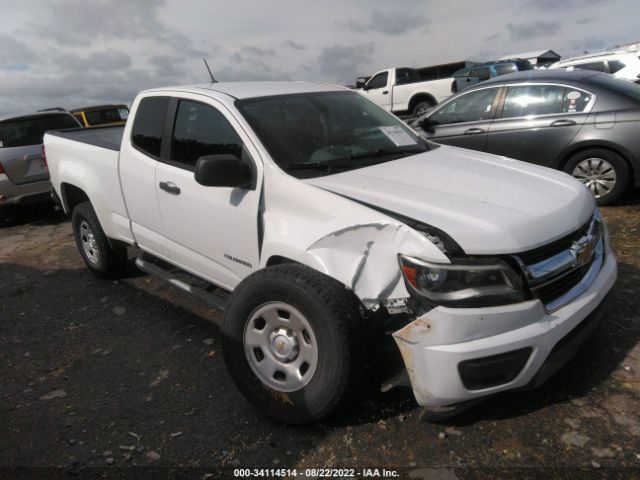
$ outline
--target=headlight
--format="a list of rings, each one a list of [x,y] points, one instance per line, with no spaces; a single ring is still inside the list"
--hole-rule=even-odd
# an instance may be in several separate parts
[[[488,259],[460,260],[452,264],[439,264],[431,263],[403,255],[399,255],[400,266],[408,288],[412,294],[416,294],[432,303],[456,307],[470,307],[500,305],[518,302],[526,299],[521,280],[508,264],[498,259]]]

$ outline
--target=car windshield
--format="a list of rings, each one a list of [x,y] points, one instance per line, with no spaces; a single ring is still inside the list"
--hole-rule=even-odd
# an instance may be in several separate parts
[[[236,101],[236,106],[253,129],[275,162],[284,170],[297,177],[309,178],[393,160],[429,150],[427,144],[402,122],[358,94],[349,92],[319,92],[254,98]]]
[[[640,101],[640,85],[631,81],[618,78],[606,73],[591,76],[588,80],[593,83],[622,94],[635,100]]]

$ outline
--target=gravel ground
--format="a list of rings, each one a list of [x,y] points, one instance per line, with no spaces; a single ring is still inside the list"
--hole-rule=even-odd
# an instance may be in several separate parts
[[[436,425],[418,421],[419,409],[407,389],[380,394],[372,384],[348,410],[322,424],[296,428],[276,423],[258,414],[238,393],[225,369],[220,350],[220,316],[204,305],[132,268],[126,279],[117,281],[96,280],[84,266],[73,242],[70,223],[55,212],[32,208],[21,213],[16,224],[0,231],[0,478],[65,476],[128,477],[214,478],[223,471],[231,477],[235,467],[299,468],[339,467],[368,468],[402,468],[402,476],[413,478],[466,478],[511,476],[530,478],[546,476],[640,478],[640,195],[634,195],[622,205],[603,209],[620,266],[613,310],[576,358],[538,390],[497,396],[457,418]]]

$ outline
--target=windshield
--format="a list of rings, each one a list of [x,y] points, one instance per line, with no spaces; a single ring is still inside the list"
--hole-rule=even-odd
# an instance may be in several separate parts
[[[393,160],[427,150],[427,144],[399,120],[358,94],[349,92],[320,92],[255,98],[237,101],[236,105],[277,164],[294,176],[308,178]]]

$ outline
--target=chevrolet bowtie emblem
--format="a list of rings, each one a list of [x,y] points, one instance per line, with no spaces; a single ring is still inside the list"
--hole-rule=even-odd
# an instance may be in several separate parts
[[[579,241],[574,242],[571,247],[571,252],[574,259],[573,263],[575,267],[576,266],[582,266],[588,264],[592,257],[594,252],[597,238],[594,236],[585,240]]]

